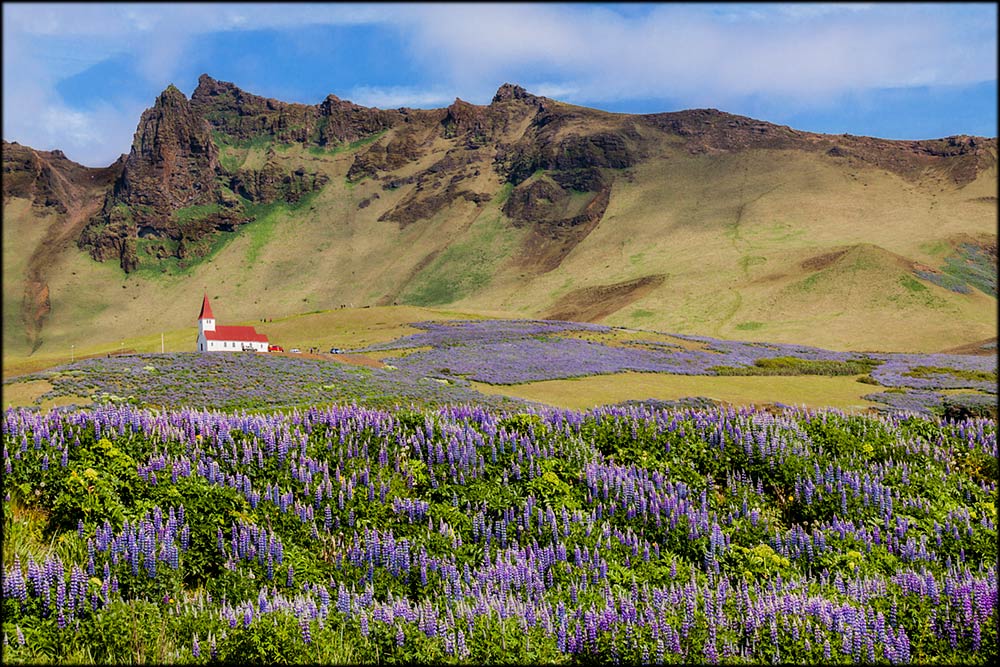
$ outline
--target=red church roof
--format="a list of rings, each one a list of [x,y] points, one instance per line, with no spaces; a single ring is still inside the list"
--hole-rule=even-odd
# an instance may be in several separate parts
[[[244,342],[260,342],[267,343],[268,339],[266,335],[257,333],[254,327],[250,326],[223,326],[217,325],[215,331],[205,331],[204,333],[207,340],[214,340]],[[209,317],[211,317],[211,312],[209,309]]]
[[[211,309],[209,301],[206,293],[204,296],[201,312],[198,318],[199,320],[206,319],[215,319]]]

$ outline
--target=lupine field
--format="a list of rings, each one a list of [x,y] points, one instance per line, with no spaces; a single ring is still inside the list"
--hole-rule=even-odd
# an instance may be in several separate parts
[[[395,405],[438,406],[467,403],[513,409],[527,405],[519,399],[485,395],[471,387],[470,381],[501,385],[626,372],[711,376],[724,375],[854,375],[873,389],[862,397],[880,405],[884,411],[942,415],[951,406],[957,415],[993,416],[997,401],[997,355],[911,354],[840,352],[798,345],[723,340],[706,337],[638,331],[639,339],[616,342],[585,337],[611,337],[622,330],[602,325],[556,321],[504,320],[416,323],[424,332],[353,351],[379,357],[380,353],[403,351],[405,356],[386,358],[386,368],[369,368],[322,360],[265,355],[140,354],[87,359],[4,382],[48,381],[53,387],[38,400],[77,396],[97,402],[122,401],[163,408],[211,406],[220,409],[269,409],[347,403],[390,408]]]
[[[386,411],[355,406],[262,413],[148,409],[109,405],[90,409],[46,412],[10,408],[4,414],[4,658],[11,662],[242,662],[649,663],[989,663],[997,658],[996,424],[988,419],[947,420],[902,414],[856,415],[833,411],[612,407],[585,412],[527,409],[521,413],[474,405]]]
[[[424,332],[354,352],[385,356],[386,368],[366,368],[315,359],[246,354],[151,354],[88,359],[13,381],[47,380],[53,396],[90,397],[92,407],[6,409],[3,430],[3,656],[14,663],[608,663],[987,664],[997,659],[997,472],[995,356],[868,354],[674,335],[672,339],[620,340],[610,327],[564,322],[474,321],[418,324]],[[866,414],[787,407],[733,408],[695,397],[669,402],[644,400],[577,413],[475,392],[470,381],[504,384],[629,371],[694,375],[824,374],[861,376],[883,408]]]

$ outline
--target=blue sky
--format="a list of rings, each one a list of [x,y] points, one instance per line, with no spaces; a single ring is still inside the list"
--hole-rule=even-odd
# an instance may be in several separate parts
[[[250,92],[287,101],[315,104],[331,93],[363,105],[384,107],[444,107],[457,97],[485,105],[502,82],[519,83],[536,94],[616,112],[641,113],[710,107],[811,131],[915,139],[964,134],[997,136],[997,6],[992,3],[946,4],[815,3],[689,4],[313,4],[225,3],[221,4],[3,3],[3,138],[42,149],[62,149],[70,158],[90,166],[105,166],[129,149],[140,114],[170,82],[190,96],[201,72],[233,83]]]

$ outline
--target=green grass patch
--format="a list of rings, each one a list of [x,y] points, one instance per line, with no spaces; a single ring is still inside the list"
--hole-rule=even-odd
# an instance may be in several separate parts
[[[652,311],[644,309],[636,309],[631,312],[631,317],[635,319],[646,319],[654,317],[655,313]]]
[[[218,212],[222,209],[219,204],[208,204],[206,205],[194,205],[177,209],[172,213],[172,217],[182,226],[190,222],[203,219]]]
[[[811,292],[815,290],[822,276],[827,272],[822,271],[813,274],[800,281],[793,284],[790,287],[796,291],[807,292]]]
[[[421,306],[440,305],[456,301],[475,292],[489,283],[502,260],[510,253],[513,241],[498,215],[495,219],[473,226],[465,237],[454,242],[425,269],[415,279],[401,297],[403,303]]]
[[[972,381],[997,382],[997,372],[992,372],[949,368],[945,367],[925,366],[919,366],[911,369],[902,375],[915,378],[925,378],[937,375],[951,376],[957,378]]]
[[[373,143],[386,134],[388,130],[384,130],[374,134],[352,142],[342,143],[327,147],[315,145],[309,146],[307,150],[310,154],[318,156],[329,156],[352,151],[369,144]]]
[[[807,360],[794,357],[774,357],[776,358],[758,359],[753,366],[717,366],[712,368],[718,375],[729,376],[754,376],[758,375],[777,376],[806,375],[841,376],[865,374],[869,372],[881,362],[873,360],[838,361],[820,360]]]
[[[912,293],[920,293],[927,292],[928,288],[910,275],[903,275],[899,277],[899,283],[908,291]]]
[[[759,330],[765,326],[764,322],[754,321],[748,321],[737,324],[735,327],[736,330],[747,331]]]
[[[514,188],[513,184],[509,182],[505,182],[501,187],[493,199],[493,203],[501,207],[509,198]]]
[[[297,202],[275,202],[268,204],[251,204],[245,208],[247,214],[254,218],[254,221],[243,226],[240,231],[248,236],[249,242],[246,257],[246,261],[251,264],[256,262],[262,249],[268,242],[280,222],[287,219],[287,214],[298,211],[308,206],[318,192],[312,192],[302,196]]]
[[[270,135],[258,135],[248,139],[236,140],[217,130],[212,130],[212,138],[219,150],[219,162],[224,169],[232,174],[244,166],[249,156],[255,153],[262,153],[271,148],[277,151],[286,151],[292,148],[295,144],[275,142],[274,137]]]

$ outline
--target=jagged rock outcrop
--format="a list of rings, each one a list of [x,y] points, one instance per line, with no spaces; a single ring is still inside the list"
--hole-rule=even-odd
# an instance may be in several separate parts
[[[192,110],[207,122],[211,129],[226,141],[234,143],[265,135],[281,143],[299,143],[308,141],[315,131],[317,114],[314,107],[302,104],[286,103],[244,92],[232,83],[216,80],[204,74],[199,77],[199,83],[192,95],[190,103]]]
[[[230,179],[230,188],[235,194],[255,203],[268,203],[278,201],[297,202],[305,195],[320,189],[329,181],[327,176],[300,166],[288,172],[275,162],[269,160],[262,168],[239,170]]]
[[[262,167],[228,169],[220,163],[220,148],[262,135],[281,141],[308,141],[314,125],[315,107],[281,103],[245,93],[231,84],[202,76],[195,94],[189,102],[178,89],[170,85],[141,118],[129,156],[102,209],[84,229],[78,241],[98,262],[116,258],[127,273],[136,269],[140,263],[139,239],[159,239],[165,242],[146,246],[146,255],[160,259],[169,255],[182,260],[208,250],[210,239],[219,233],[230,232],[253,219],[245,211],[244,200],[254,203],[293,202],[323,186],[329,178],[303,166],[289,167],[276,161],[274,151],[269,149]]]
[[[402,121],[400,112],[367,108],[341,99],[334,95],[329,95],[318,105],[288,103],[247,93],[231,83],[219,81],[203,74],[191,98],[191,107],[209,122],[212,128],[228,140],[238,142],[266,136],[279,143],[300,143],[324,147],[358,140],[387,129]]]
[[[416,136],[416,132],[411,129],[404,129],[396,134],[392,139],[378,141],[369,148],[356,156],[347,174],[348,181],[356,182],[366,177],[374,177],[380,172],[391,172],[419,158],[423,153]]]
[[[185,96],[171,84],[159,97],[153,107],[142,115],[122,176],[115,185],[112,205],[123,204],[133,209],[138,215],[140,221],[154,221],[166,211],[194,205],[204,205],[216,202],[216,178],[219,172],[218,149],[212,140],[209,128],[204,119],[195,113]]]
[[[65,215],[69,208],[75,205],[80,196],[80,190],[107,187],[120,172],[123,166],[122,158],[106,168],[89,168],[69,160],[61,150],[41,151],[13,142],[3,141],[3,168],[2,189],[4,202],[13,197],[29,198],[35,208],[41,210],[51,210]]]

